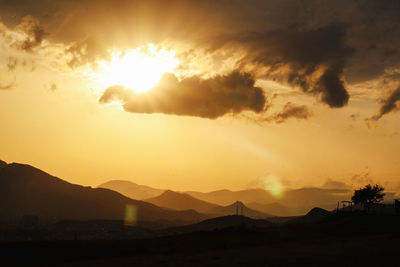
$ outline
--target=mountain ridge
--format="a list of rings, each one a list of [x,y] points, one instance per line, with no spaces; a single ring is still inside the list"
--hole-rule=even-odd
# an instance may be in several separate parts
[[[139,200],[143,200],[145,199],[154,197],[163,193],[166,190],[154,188],[149,186],[143,185],[138,184],[131,181],[125,180],[111,180],[96,186],[99,188],[105,188],[110,189],[114,191],[116,191],[130,198]]]
[[[12,163],[0,168],[0,212],[2,215],[2,220],[14,220],[28,214],[37,215],[40,219],[51,220],[60,220],[64,219],[83,220],[95,219],[124,220],[127,204],[136,208],[138,221],[158,221],[162,220],[175,221],[185,223],[197,222],[198,220],[207,218],[207,216],[191,210],[187,211],[172,211],[158,207],[153,204],[142,201],[130,199],[117,192],[107,189],[86,187],[70,183],[27,164]]]
[[[185,193],[181,193],[170,190],[165,190],[161,195],[151,198],[144,200],[147,202],[157,205],[157,206],[169,208],[177,210],[182,210],[193,209],[201,213],[208,213],[214,208],[219,206],[216,204],[200,200],[190,195]]]

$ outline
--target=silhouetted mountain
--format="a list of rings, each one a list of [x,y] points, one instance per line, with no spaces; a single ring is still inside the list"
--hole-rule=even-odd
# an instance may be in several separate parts
[[[145,199],[154,197],[159,195],[165,191],[165,190],[153,188],[148,186],[142,185],[137,184],[129,181],[121,180],[113,180],[102,184],[97,187],[100,188],[106,188],[111,190],[116,191],[130,198],[139,200],[143,200]]]
[[[274,224],[266,220],[258,219],[253,219],[245,216],[237,215],[231,215],[227,216],[224,216],[205,220],[195,224],[178,227],[173,228],[173,232],[180,233],[192,232],[197,231],[211,231],[221,229],[236,227],[242,227],[255,228],[253,227],[262,228],[273,226]]]
[[[218,205],[197,199],[187,194],[183,193],[179,193],[169,190],[156,197],[147,199],[145,201],[156,205],[162,207],[164,207],[176,210],[184,210],[193,209],[199,212],[204,213],[209,213],[214,208],[219,207]]]
[[[0,168],[5,166],[8,164],[4,161],[0,160]]]
[[[294,208],[288,207],[279,203],[276,202],[268,204],[264,204],[255,202],[251,202],[253,203],[248,203],[247,206],[252,209],[262,212],[272,214],[276,216],[294,216],[301,215],[305,213],[304,209]]]
[[[1,220],[16,220],[27,214],[36,215],[42,220],[58,220],[63,219],[84,220],[93,219],[124,220],[127,204],[137,208],[137,221],[160,221],[165,220],[192,223],[207,217],[193,210],[187,211],[174,211],[161,208],[149,203],[141,201],[133,200],[109,189],[84,187],[79,185],[75,185],[59,179],[31,166],[13,163],[0,168],[0,208]]]
[[[236,202],[232,204],[227,206],[222,207],[220,206],[214,207],[210,212],[210,214],[218,214],[219,216],[232,215],[238,213],[238,214],[257,219],[263,219],[268,217],[272,217],[273,215],[265,213],[251,209],[246,206],[241,202]]]
[[[332,213],[326,210],[321,208],[316,207],[312,209],[306,214],[306,215],[296,219],[292,220],[292,222],[301,223],[310,223],[319,222],[332,215]]]

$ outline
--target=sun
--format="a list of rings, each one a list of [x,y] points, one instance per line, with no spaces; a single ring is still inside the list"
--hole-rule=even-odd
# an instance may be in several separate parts
[[[116,50],[112,51],[110,61],[99,61],[100,72],[98,76],[100,83],[107,87],[116,85],[120,85],[130,89],[136,93],[144,93],[152,89],[158,82],[164,73],[173,71],[178,66],[180,62],[175,56],[175,52],[152,44],[139,47],[133,50],[122,51]]]

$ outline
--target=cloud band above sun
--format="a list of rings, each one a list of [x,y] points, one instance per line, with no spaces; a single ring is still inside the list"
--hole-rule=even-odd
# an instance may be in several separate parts
[[[374,100],[382,106],[370,112],[376,120],[388,114],[397,112],[399,101],[397,90],[400,85],[400,16],[400,2],[396,0],[379,1],[369,0],[353,1],[339,0],[303,1],[261,0],[239,1],[210,0],[200,1],[195,0],[113,1],[53,1],[45,0],[32,2],[23,0],[15,4],[12,0],[0,3],[2,22],[0,29],[3,46],[13,50],[15,61],[9,63],[9,71],[15,71],[25,55],[35,56],[35,60],[48,62],[47,67],[65,71],[78,71],[85,66],[91,70],[90,77],[97,76],[104,92],[100,102],[109,102],[111,98],[123,100],[125,111],[143,113],[162,113],[216,118],[230,113],[235,114],[248,110],[259,114],[266,110],[266,96],[271,88],[261,88],[256,81],[262,80],[273,81],[315,98],[329,108],[341,108],[347,106],[352,99],[354,85],[365,88],[379,79],[381,86],[373,89],[379,97]],[[141,96],[129,91],[144,92],[154,87],[154,91]],[[3,89],[11,89],[9,82],[0,80]],[[310,113],[303,111],[297,118],[308,118]],[[364,90],[361,94],[367,99],[370,94]],[[153,52],[148,44],[155,44]]]

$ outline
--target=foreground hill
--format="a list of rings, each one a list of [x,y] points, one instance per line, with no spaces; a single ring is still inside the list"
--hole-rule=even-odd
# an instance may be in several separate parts
[[[326,210],[321,208],[316,207],[312,209],[306,214],[306,215],[295,219],[290,222],[295,223],[313,223],[322,221],[328,217],[332,215],[332,213]]]
[[[209,213],[215,208],[219,207],[218,205],[197,199],[187,194],[183,193],[179,193],[169,190],[156,197],[147,199],[145,201],[156,205],[162,207],[164,207],[176,210],[184,210],[193,209],[201,213]]]
[[[116,220],[124,220],[127,204],[137,208],[137,221],[176,221],[180,223],[192,223],[207,217],[192,210],[188,211],[174,211],[161,208],[149,203],[144,202],[131,199],[111,190],[100,188],[93,188],[76,185],[67,182],[28,165],[13,163],[0,167],[0,212],[2,221],[13,220],[18,220],[23,216],[28,214],[38,216],[40,220],[48,220],[52,221],[64,219],[81,220],[97,219]]]
[[[164,192],[165,190],[153,188],[148,186],[142,185],[137,184],[129,181],[123,180],[112,180],[98,186],[98,188],[104,188],[112,190],[120,193],[130,198],[139,200],[143,200],[145,199],[154,197]]]
[[[230,205],[221,207],[222,206],[218,206],[214,208],[209,212],[212,214],[217,214],[220,216],[233,215],[237,213],[244,216],[256,219],[263,219],[268,217],[272,217],[273,215],[265,213],[255,210],[249,208],[241,202],[238,201]]]

